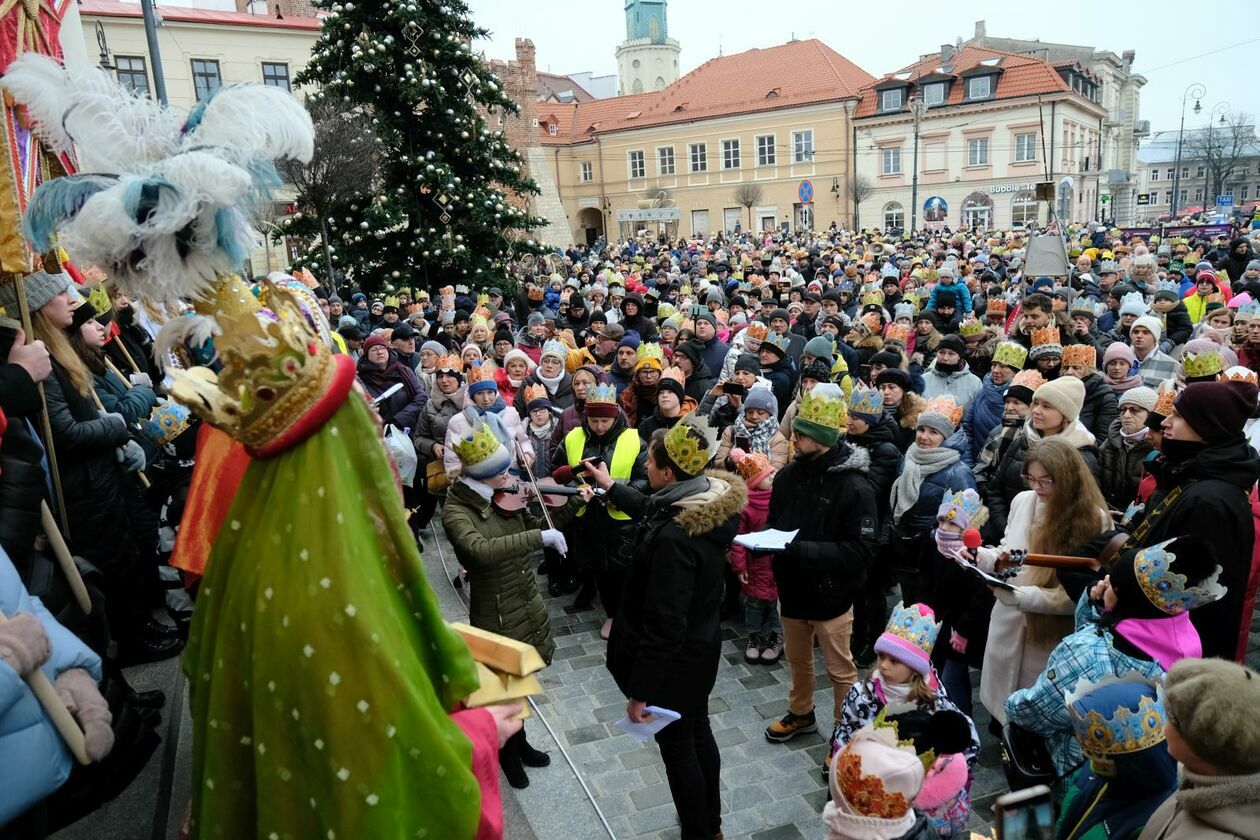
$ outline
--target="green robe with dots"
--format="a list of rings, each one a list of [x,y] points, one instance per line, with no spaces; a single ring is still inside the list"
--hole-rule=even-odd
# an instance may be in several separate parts
[[[464,643],[443,623],[435,597],[426,582],[388,458],[363,400],[352,393],[330,421],[312,437],[275,457],[251,462],[214,545],[199,593],[183,667],[189,680],[194,736],[194,779],[191,838],[314,840],[345,838],[472,838],[477,830],[482,793],[470,769],[472,745],[447,712],[478,686],[474,664]]]

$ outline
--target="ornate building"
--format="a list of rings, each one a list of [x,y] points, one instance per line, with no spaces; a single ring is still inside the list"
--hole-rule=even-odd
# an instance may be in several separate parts
[[[619,95],[634,94],[663,90],[679,78],[679,63],[680,45],[678,41],[668,37],[666,0],[625,0],[626,39],[616,50],[618,65]]]

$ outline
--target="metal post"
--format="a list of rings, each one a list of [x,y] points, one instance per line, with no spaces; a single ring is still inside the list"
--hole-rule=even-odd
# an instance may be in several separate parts
[[[1217,196],[1211,189],[1211,183],[1213,178],[1212,169],[1212,135],[1215,118],[1219,115],[1221,123],[1225,123],[1225,115],[1229,113],[1230,105],[1223,101],[1216,104],[1210,113],[1208,124],[1208,131],[1206,147],[1208,158],[1205,162],[1204,213],[1207,215],[1209,202],[1214,205]]]
[[[911,225],[910,231],[913,235],[917,231],[918,189],[918,171],[919,167],[918,154],[920,124],[926,105],[917,93],[910,98],[910,108],[913,125],[913,157],[912,168]]]
[[[156,29],[157,21],[152,0],[140,0],[147,43],[154,82],[154,91],[159,102],[163,105],[167,105],[168,101]]]
[[[1183,94],[1180,124],[1174,164],[1174,180],[1169,212],[1170,218],[1175,219],[1179,196],[1181,157],[1184,133],[1184,117],[1186,101],[1191,95],[1197,100],[1193,111],[1197,114],[1201,112],[1201,105],[1199,101],[1206,92],[1205,86],[1198,83],[1192,83]]]

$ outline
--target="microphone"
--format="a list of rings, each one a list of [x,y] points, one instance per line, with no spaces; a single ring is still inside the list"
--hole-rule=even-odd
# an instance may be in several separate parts
[[[572,482],[576,479],[575,470],[567,465],[563,465],[555,469],[552,474],[552,478],[559,484],[568,484]]]
[[[976,529],[966,529],[963,533],[962,538],[964,546],[969,549],[974,550],[981,546],[983,541],[980,531]]]

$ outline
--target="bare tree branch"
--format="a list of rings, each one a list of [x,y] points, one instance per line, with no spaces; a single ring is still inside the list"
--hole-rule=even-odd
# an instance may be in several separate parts
[[[752,208],[762,202],[763,198],[763,191],[760,185],[753,183],[741,184],[735,191],[734,196],[736,202],[748,209],[749,215],[749,221],[748,230],[753,231]]]
[[[854,205],[854,228],[859,230],[859,209],[862,202],[871,197],[875,190],[875,185],[869,177],[863,174],[858,174],[851,181],[849,192]]]
[[[370,118],[361,109],[342,111],[327,99],[322,98],[309,104],[315,125],[314,154],[308,164],[289,159],[280,163],[279,171],[284,180],[293,186],[299,207],[313,212],[320,217],[360,196],[370,195],[373,190],[379,164],[379,147],[376,139],[367,127]]]
[[[1244,159],[1260,155],[1260,145],[1257,141],[1253,117],[1246,113],[1235,113],[1222,124],[1217,123],[1206,129],[1193,132],[1184,140],[1182,156],[1183,160],[1202,162],[1205,167],[1206,178],[1202,179],[1208,193],[1204,197],[1204,207],[1211,206],[1222,192],[1226,181],[1240,166]]]

